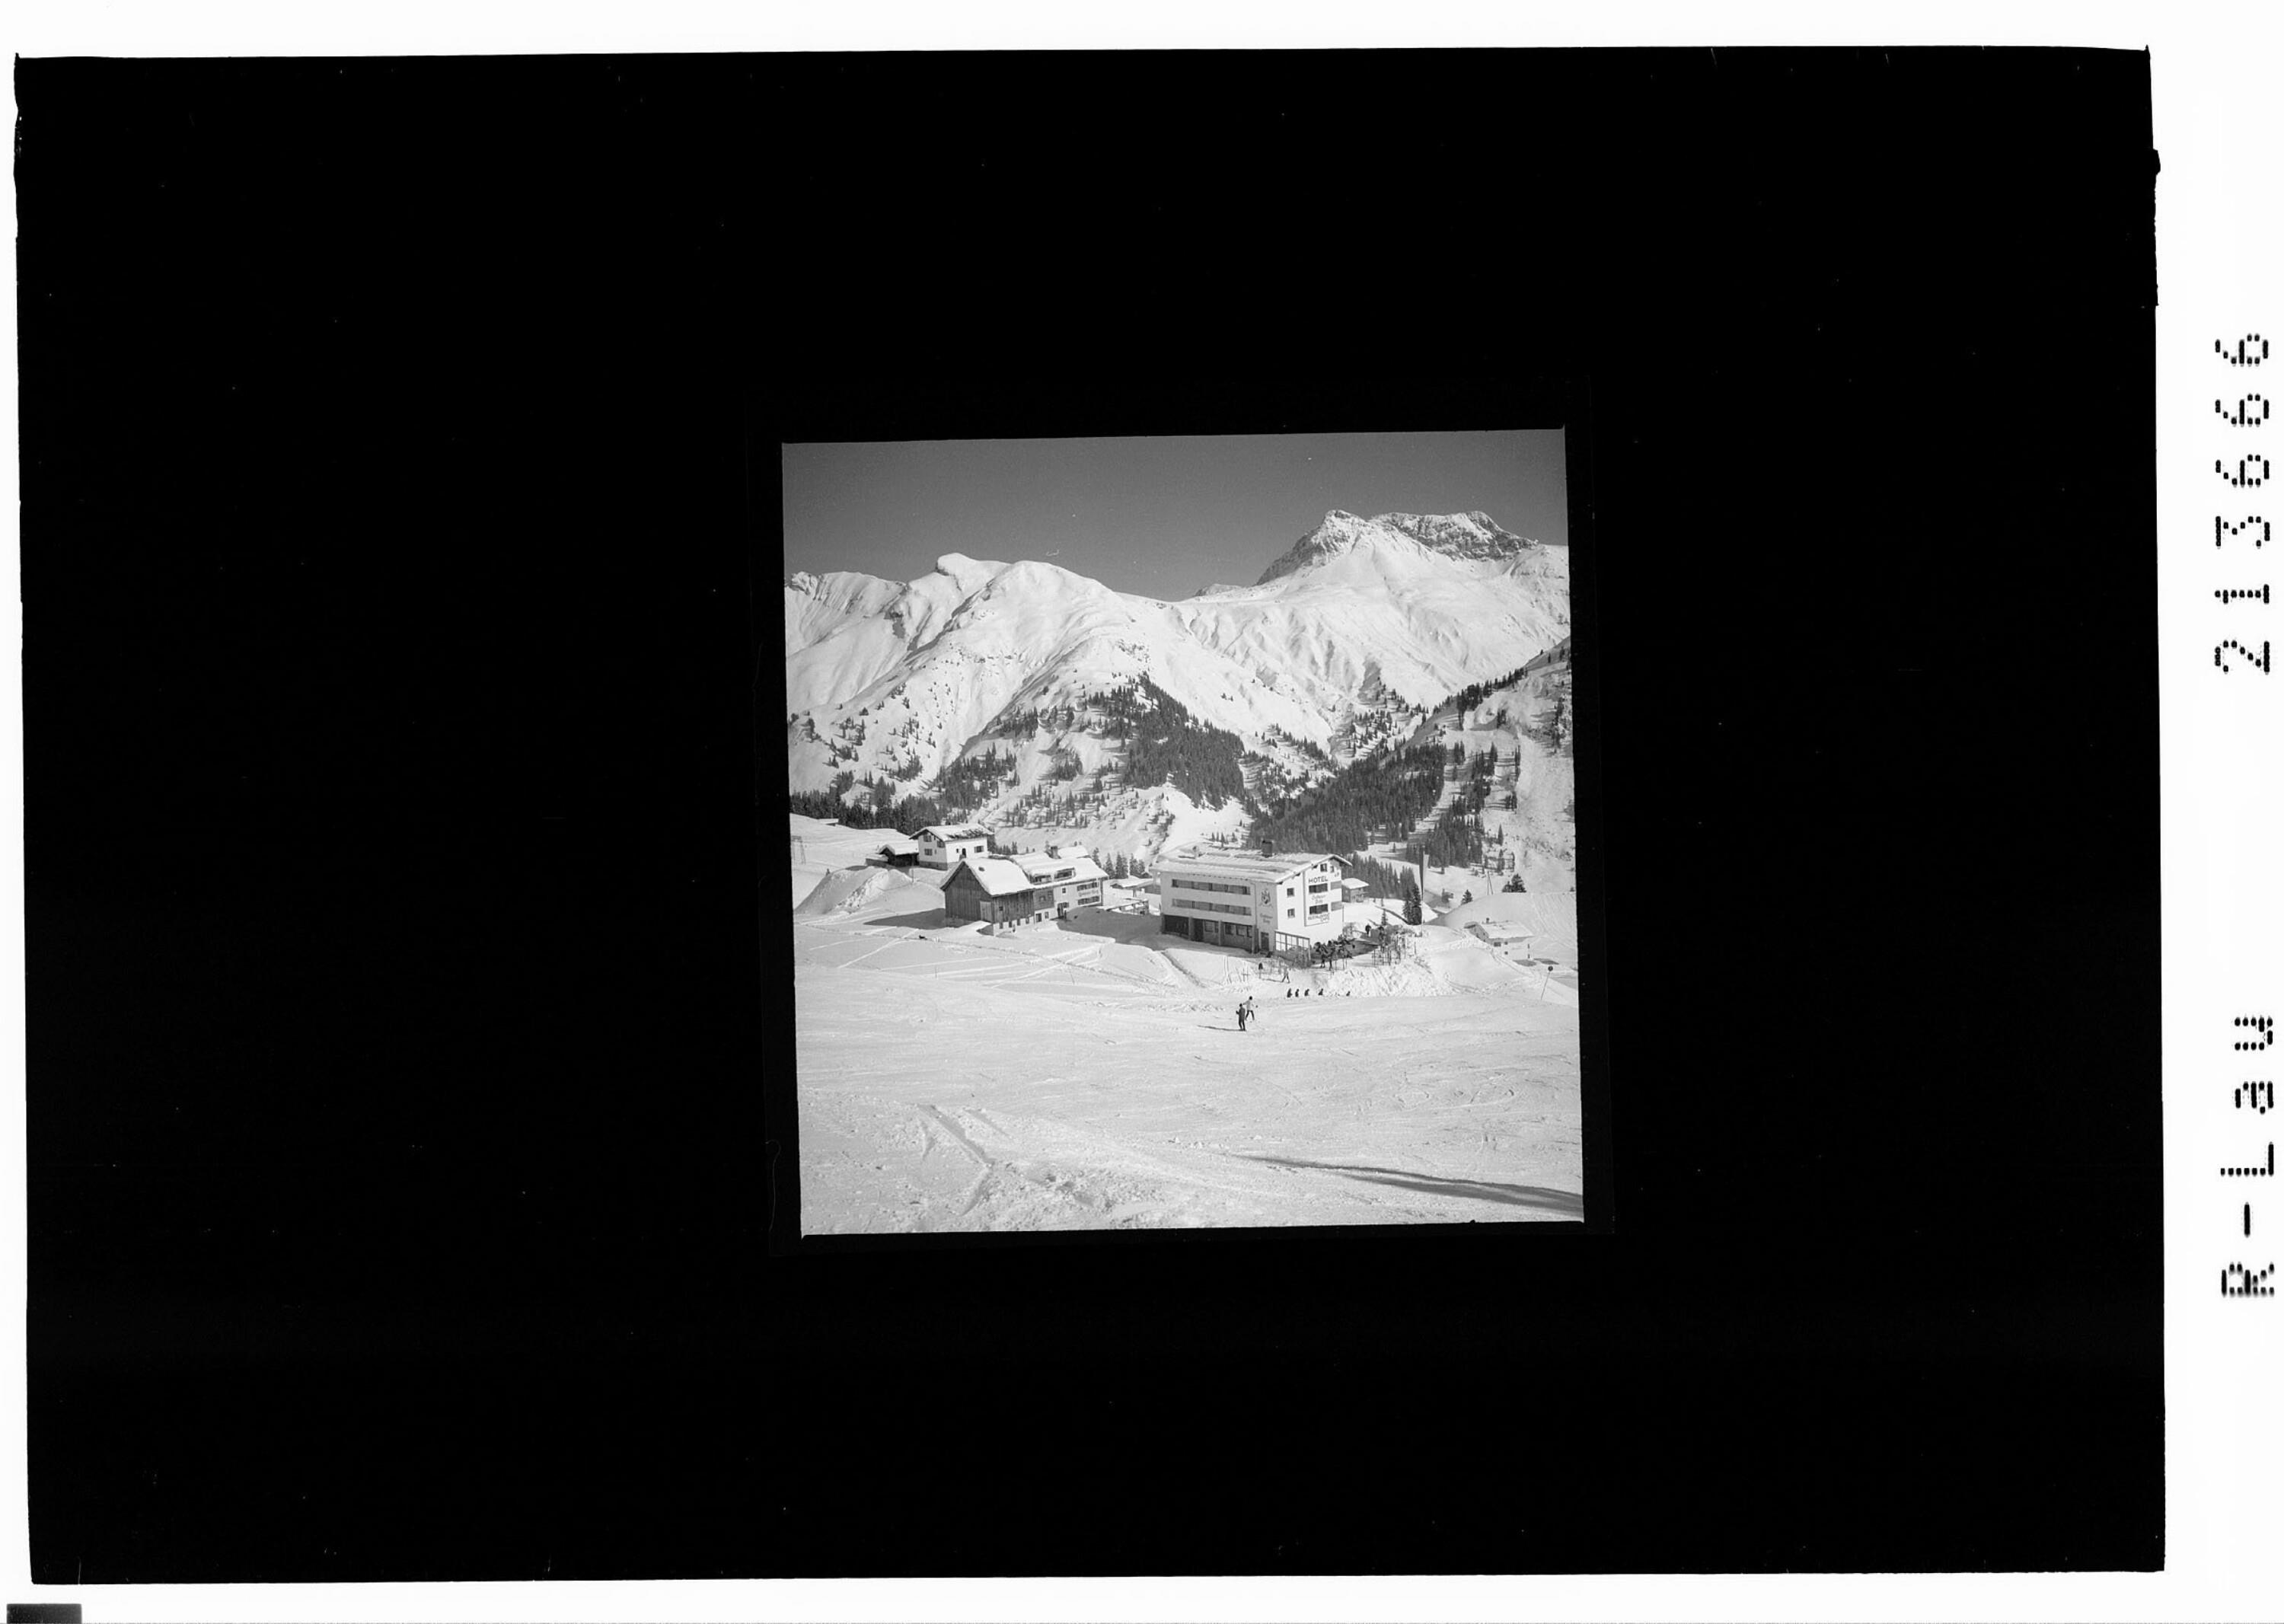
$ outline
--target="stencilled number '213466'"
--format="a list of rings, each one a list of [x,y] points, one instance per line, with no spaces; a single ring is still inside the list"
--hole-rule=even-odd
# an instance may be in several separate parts
[[[2253,449],[2240,455],[2216,458],[2213,468],[2221,483],[2234,492],[2264,488],[2273,472],[2265,452]],[[2233,400],[2216,397],[2214,410],[2218,421],[2229,430],[2259,431],[2271,418],[2271,402],[2263,393],[2246,393]],[[2249,542],[2256,554],[2270,542],[2272,528],[2267,518],[2256,512],[2238,518],[2218,512],[2215,518],[2215,546]],[[2262,637],[2256,655],[2249,643],[2253,629],[2246,627],[2243,636],[2229,636],[2216,644],[2213,665],[2225,674],[2241,663],[2266,675],[2271,670],[2270,643]],[[2261,334],[2248,334],[2231,347],[2216,339],[2215,353],[2231,368],[2257,368],[2265,364],[2270,354],[2270,341]],[[2270,587],[2264,582],[2256,587],[2227,586],[2216,589],[2212,596],[2221,605],[2271,603]]]

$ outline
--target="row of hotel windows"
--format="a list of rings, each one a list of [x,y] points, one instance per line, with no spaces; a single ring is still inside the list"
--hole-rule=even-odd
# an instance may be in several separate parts
[[[1193,901],[1186,898],[1170,899],[1170,907],[1185,911],[1208,911],[1250,917],[1253,910],[1244,906]],[[1310,904],[1307,911],[1311,919],[1328,914],[1332,905],[1328,902]],[[1295,917],[1295,910],[1287,907],[1284,914],[1288,918]]]
[[[1210,891],[1246,894],[1250,887],[1245,885],[1193,880],[1177,878],[1170,880],[1171,888]],[[1308,887],[1311,896],[1322,895],[1333,889],[1332,881],[1311,882]],[[1295,886],[1287,886],[1284,893],[1288,898],[1295,894]],[[1263,896],[1267,899],[1268,888],[1263,887]]]

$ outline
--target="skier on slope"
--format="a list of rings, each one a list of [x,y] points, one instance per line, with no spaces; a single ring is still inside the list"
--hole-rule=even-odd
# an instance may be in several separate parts
[[[1257,1019],[1257,1013],[1253,996],[1248,994],[1240,1006],[1240,1031],[1245,1030],[1251,1021]]]
[[[1239,1031],[1243,1032],[1247,1029],[1248,1016],[1248,1010],[1246,1003],[1241,1002],[1235,1011]]]

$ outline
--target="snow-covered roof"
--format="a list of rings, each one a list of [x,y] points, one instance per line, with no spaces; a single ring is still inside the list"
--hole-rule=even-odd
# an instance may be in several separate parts
[[[1006,858],[982,856],[967,858],[959,865],[973,873],[987,894],[998,896],[1032,890],[1036,883],[1017,863]]]
[[[959,864],[974,874],[988,895],[1003,896],[1051,884],[1069,884],[1107,878],[1099,867],[1088,860],[1036,860],[1036,854],[1027,854],[1021,859],[989,856],[971,856]]]
[[[933,836],[940,840],[978,839],[989,839],[990,831],[982,827],[968,825],[950,826],[941,825],[929,825],[923,828],[919,833]]]
[[[1343,889],[1353,892],[1369,889],[1370,882],[1357,878],[1349,878],[1340,881]]]
[[[899,854],[917,852],[917,842],[911,839],[899,835],[882,842],[877,849]]]
[[[1300,870],[1329,860],[1326,853],[1281,853],[1266,858],[1256,853],[1232,852],[1196,855],[1162,855],[1156,865],[1161,872],[1172,871],[1234,879],[1267,881],[1279,879]]]
[[[1083,857],[1048,857],[1042,854],[1021,854],[1013,860],[1035,882],[1044,883],[1060,880],[1067,884],[1082,880],[1107,878],[1107,874],[1091,860]]]

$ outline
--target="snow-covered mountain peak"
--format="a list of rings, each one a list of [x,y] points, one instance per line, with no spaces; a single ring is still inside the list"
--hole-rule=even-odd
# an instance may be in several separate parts
[[[1400,553],[1414,548],[1449,558],[1468,560],[1497,560],[1517,556],[1536,544],[1506,530],[1482,511],[1446,515],[1389,513],[1368,519],[1335,508],[1311,531],[1268,567],[1256,584],[1262,584],[1332,560],[1367,545]]]
[[[1330,550],[1352,545],[1368,535],[1374,523],[1373,519],[1340,509],[1329,510],[1303,543],[1314,543],[1320,550]]]
[[[1269,566],[1255,584],[1263,585],[1306,567],[1348,553],[1370,535],[1373,522],[1342,510],[1334,509],[1310,532]]]
[[[963,593],[972,593],[981,589],[1008,566],[1001,563],[978,560],[956,551],[938,557],[935,562],[935,572],[947,578]]]
[[[1025,559],[1006,566],[992,566],[998,571],[992,578],[992,587],[1000,590],[1016,590],[1032,593],[1099,594],[1109,590],[1098,582],[1044,560]]]
[[[946,625],[976,625],[1013,614],[1041,636],[1067,632],[1092,614],[1107,613],[1122,621],[1131,618],[1121,597],[1099,582],[1043,560],[1023,560],[1011,565],[989,566],[993,572],[980,588],[971,593]]]

